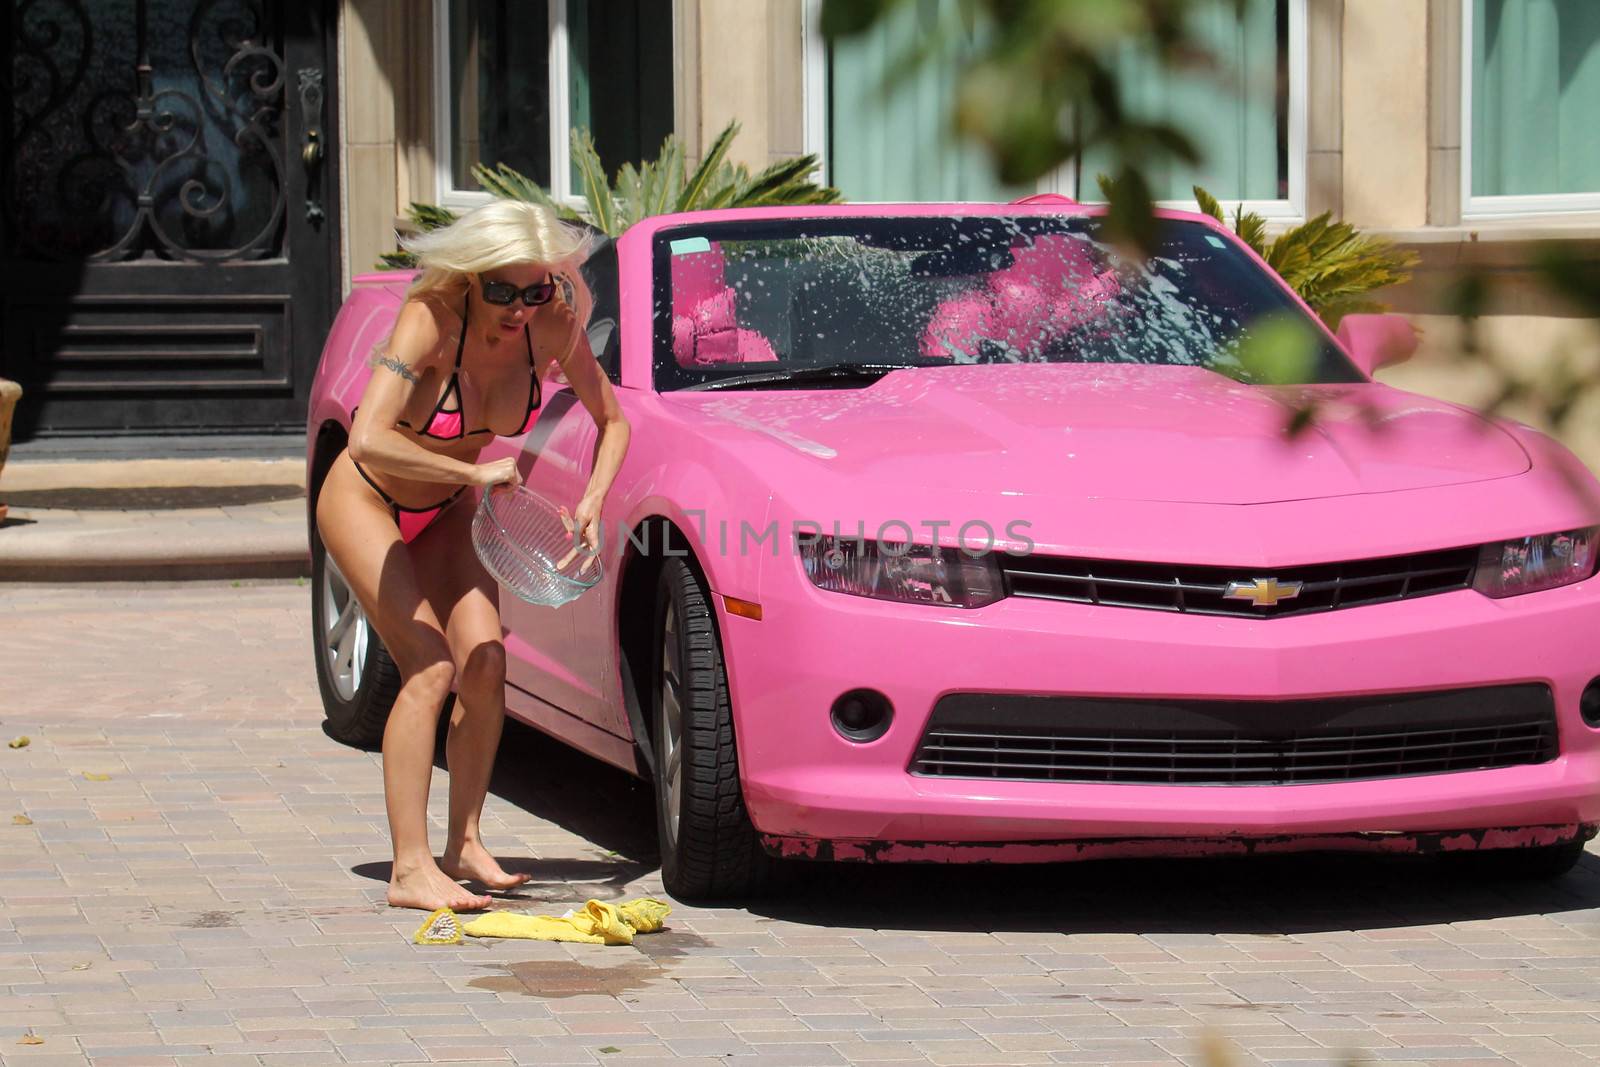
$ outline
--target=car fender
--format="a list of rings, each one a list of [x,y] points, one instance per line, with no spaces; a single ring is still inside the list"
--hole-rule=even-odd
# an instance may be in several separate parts
[[[1600,524],[1600,480],[1570,449],[1550,436],[1528,425],[1503,417],[1494,417],[1490,421],[1515,439],[1528,455],[1532,468],[1521,478],[1537,478],[1543,483],[1542,492],[1548,496],[1556,510],[1573,514],[1573,527],[1589,524]]]
[[[619,535],[656,554],[664,547],[648,540],[642,530],[653,519],[665,519],[679,528],[689,538],[689,550],[712,592],[720,596],[755,600],[759,586],[760,562],[764,553],[740,550],[739,537],[742,522],[761,528],[770,512],[771,491],[719,476],[706,465],[676,463],[658,465],[654,471],[642,472],[631,484],[638,487],[637,494],[618,502],[621,510]]]

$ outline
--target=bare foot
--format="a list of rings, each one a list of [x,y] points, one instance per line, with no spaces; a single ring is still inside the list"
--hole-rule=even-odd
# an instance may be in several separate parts
[[[494,890],[508,890],[524,884],[531,880],[531,874],[506,872],[480,842],[469,842],[456,851],[447,848],[441,863],[441,870],[453,878],[476,881]]]
[[[387,894],[387,901],[391,906],[413,908],[430,912],[445,906],[457,912],[480,910],[488,908],[491,902],[489,896],[471,893],[433,863],[403,872],[398,870],[392,875]]]

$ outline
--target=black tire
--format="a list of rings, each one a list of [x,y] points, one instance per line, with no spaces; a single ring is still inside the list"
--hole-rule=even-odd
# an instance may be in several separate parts
[[[1557,879],[1569,873],[1585,855],[1585,841],[1581,839],[1555,845],[1497,849],[1448,854],[1443,857],[1452,864],[1459,864],[1463,872],[1481,880],[1496,881],[1532,881]]]
[[[708,595],[695,573],[681,558],[671,558],[663,566],[657,585],[649,707],[654,736],[657,825],[664,885],[669,894],[683,900],[710,900],[752,896],[770,886],[779,863],[763,852],[743,800],[733,723],[722,654]],[[674,739],[673,704],[677,708],[678,730]],[[676,769],[678,786],[674,797],[673,780]]]
[[[336,740],[357,747],[372,748],[381,742],[387,718],[401,686],[401,674],[325,549],[312,522],[310,531],[312,611],[312,636],[317,679],[325,711],[324,731]],[[348,647],[333,638],[332,627],[344,617],[340,638],[350,641]]]

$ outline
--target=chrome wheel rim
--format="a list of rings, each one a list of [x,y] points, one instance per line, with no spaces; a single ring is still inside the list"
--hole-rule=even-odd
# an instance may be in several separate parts
[[[659,687],[659,700],[662,711],[660,729],[662,739],[661,778],[661,802],[664,807],[664,821],[668,848],[675,847],[678,838],[683,786],[682,749],[682,704],[683,688],[680,655],[676,631],[675,608],[668,604],[662,628],[662,666]]]
[[[354,700],[361,687],[370,634],[369,623],[360,605],[331,555],[324,554],[321,595],[325,627],[321,644],[325,665],[332,687],[341,700],[347,702]]]

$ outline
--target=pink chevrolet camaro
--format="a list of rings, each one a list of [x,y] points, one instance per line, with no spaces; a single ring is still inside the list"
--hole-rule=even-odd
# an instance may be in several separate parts
[[[1098,239],[1094,211],[1054,197],[1007,205],[865,205],[725,211],[654,217],[597,246],[584,271],[596,298],[587,336],[633,426],[631,446],[604,508],[603,582],[559,610],[502,595],[510,713],[598,758],[655,781],[663,878],[670,893],[711,898],[753,891],[791,858],[1009,861],[1319,849],[1463,852],[1499,872],[1554,875],[1570,869],[1600,822],[1600,483],[1562,447],[1527,427],[1371,381],[1373,368],[1409,355],[1415,339],[1401,318],[1350,315],[1335,336],[1234,235],[1204,216],[1162,211],[1160,252],[1135,262]],[[317,666],[332,734],[372,741],[394,691],[394,669],[311,525]],[[311,505],[370,371],[366,356],[394,321],[408,274],[360,277],[328,337],[307,420]],[[483,459],[514,455],[528,485],[571,506],[590,475],[597,429],[570,390],[553,380],[530,433],[490,444]]]

